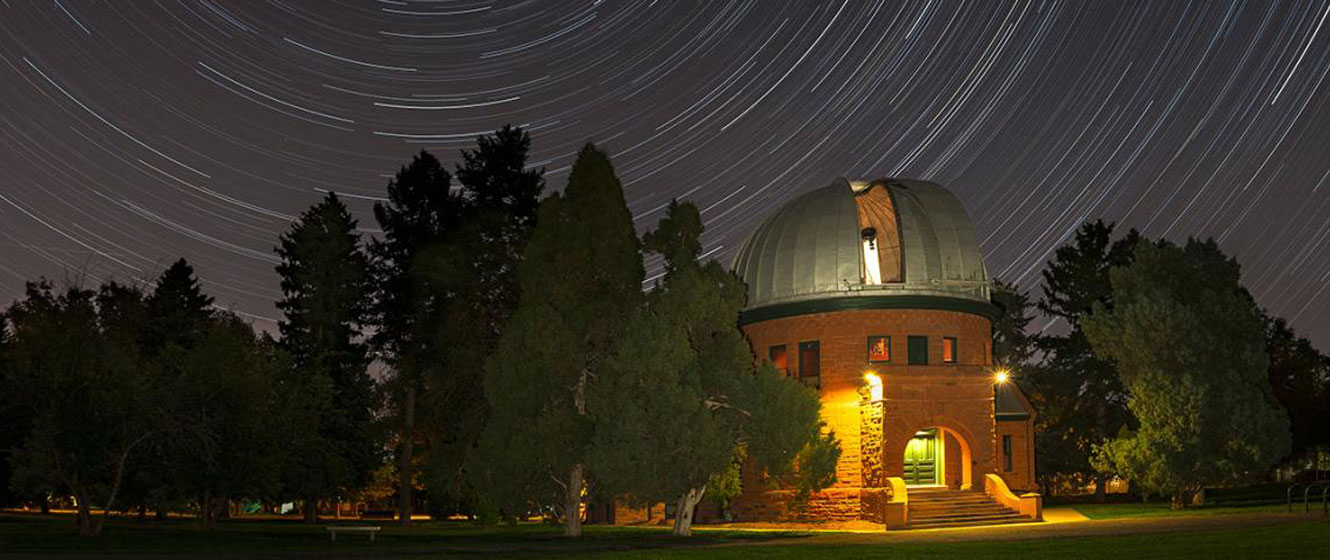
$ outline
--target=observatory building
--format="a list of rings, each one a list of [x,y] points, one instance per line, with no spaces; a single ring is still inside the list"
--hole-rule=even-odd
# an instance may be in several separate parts
[[[729,506],[738,520],[875,520],[894,526],[922,527],[1038,519],[1038,496],[1018,494],[1034,488],[1033,409],[1019,390],[992,362],[992,322],[998,311],[989,299],[990,283],[971,222],[956,196],[933,182],[890,178],[870,181],[839,180],[795,198],[764,219],[739,250],[733,269],[747,285],[747,303],[739,322],[759,362],[767,362],[820,392],[826,426],[837,434],[842,448],[835,484],[796,508],[788,491],[770,490],[755,472],[745,472],[744,493]]]

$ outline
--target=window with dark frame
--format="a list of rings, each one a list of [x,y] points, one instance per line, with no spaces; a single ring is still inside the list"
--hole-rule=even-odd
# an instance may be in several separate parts
[[[1007,472],[1012,471],[1013,467],[1012,440],[1012,436],[1008,434],[1003,434],[1002,439],[1003,470]]]
[[[943,363],[957,363],[956,351],[957,351],[956,337],[943,337],[942,359]]]
[[[798,375],[801,379],[816,378],[820,377],[820,346],[819,341],[799,342],[799,349],[798,364],[799,368]]]
[[[911,365],[928,365],[928,336],[909,336],[907,340],[908,362]]]
[[[788,360],[788,355],[786,345],[783,344],[779,345],[774,345],[769,347],[769,360],[776,369],[788,375],[790,371]]]
[[[889,362],[891,358],[891,341],[889,336],[868,336],[868,362],[873,363],[878,363]]]

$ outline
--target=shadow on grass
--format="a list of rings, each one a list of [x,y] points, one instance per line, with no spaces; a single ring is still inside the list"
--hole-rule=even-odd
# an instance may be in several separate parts
[[[753,531],[698,529],[692,538],[672,537],[667,527],[586,526],[584,538],[570,539],[562,536],[559,527],[537,524],[520,524],[516,526],[478,527],[464,523],[444,522],[418,523],[410,527],[400,527],[384,522],[341,521],[309,526],[284,520],[222,520],[214,531],[204,531],[189,519],[170,519],[159,522],[138,523],[131,519],[115,518],[109,520],[102,536],[95,538],[78,538],[74,520],[68,516],[48,515],[0,514],[0,553],[55,554],[145,554],[231,556],[277,555],[282,556],[311,554],[316,556],[425,554],[514,555],[556,555],[704,546],[807,536],[806,531]],[[365,535],[339,534],[337,542],[331,542],[326,527],[333,524],[382,526],[376,542],[370,542]]]

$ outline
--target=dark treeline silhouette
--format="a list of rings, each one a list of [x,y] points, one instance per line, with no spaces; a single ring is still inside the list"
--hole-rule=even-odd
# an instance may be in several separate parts
[[[736,324],[745,293],[737,278],[716,261],[699,262],[702,228],[696,207],[675,203],[645,247],[664,256],[670,269],[650,298],[643,295],[643,251],[608,156],[589,144],[579,155],[564,191],[543,199],[544,171],[526,167],[531,138],[520,128],[504,127],[463,152],[453,171],[423,150],[388,183],[386,202],[373,206],[381,237],[363,239],[347,206],[332,192],[310,208],[277,240],[282,316],[275,339],[216,307],[185,260],[175,262],[146,290],[112,281],[93,287],[37,281],[0,316],[0,413],[4,503],[75,504],[80,535],[97,536],[111,512],[194,514],[205,530],[227,516],[295,502],[306,522],[318,522],[320,509],[357,501],[377,510],[394,501],[398,522],[409,524],[413,513],[470,516],[480,522],[543,515],[563,523],[567,535],[580,535],[580,509],[586,498],[679,505],[678,534],[689,535],[692,510],[705,494],[721,501],[734,494],[738,462],[748,457],[773,474],[772,481],[810,492],[831,484],[839,449],[833,434],[823,433],[817,394],[791,379],[755,370],[753,357]],[[386,373],[377,380],[368,373],[376,360]]]

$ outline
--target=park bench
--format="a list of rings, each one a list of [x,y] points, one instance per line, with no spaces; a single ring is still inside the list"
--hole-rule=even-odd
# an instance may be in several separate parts
[[[326,528],[330,533],[331,540],[336,542],[337,532],[356,533],[365,533],[369,535],[369,541],[375,541],[376,535],[382,527],[376,526],[331,526]]]

